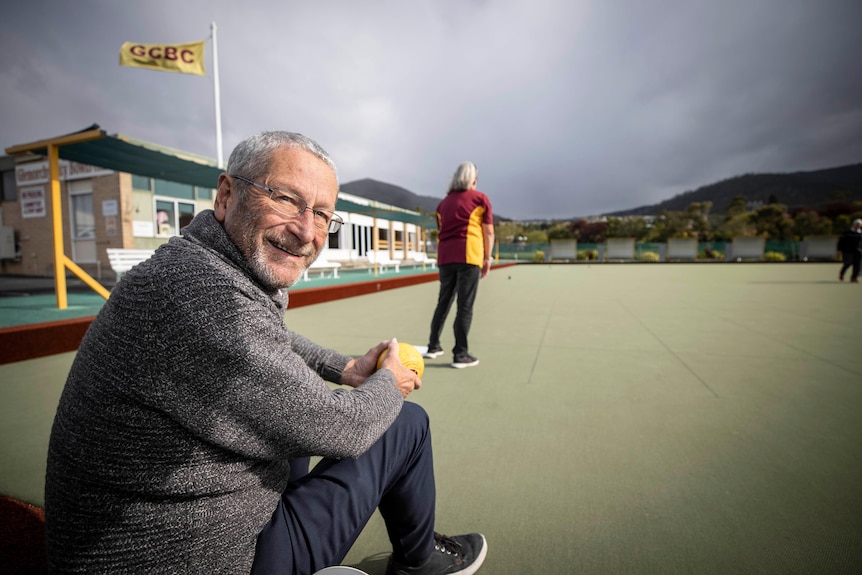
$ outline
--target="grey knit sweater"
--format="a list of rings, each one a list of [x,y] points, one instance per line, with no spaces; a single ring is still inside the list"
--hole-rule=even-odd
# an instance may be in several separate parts
[[[124,275],[86,334],[71,369],[58,408],[50,440],[45,493],[48,558],[53,572],[96,573],[248,573],[253,559],[257,534],[270,517],[286,484],[290,458],[308,455],[354,458],[366,451],[395,420],[403,401],[390,370],[379,370],[357,389],[330,389],[324,380],[338,383],[349,358],[313,343],[285,327],[286,294],[264,291],[210,210],[197,215],[181,236],[160,247],[153,257]]]

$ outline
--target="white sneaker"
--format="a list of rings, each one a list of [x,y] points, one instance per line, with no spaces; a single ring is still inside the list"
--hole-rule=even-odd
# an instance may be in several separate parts
[[[453,362],[451,366],[458,369],[475,366],[479,364],[479,359],[467,353],[463,353],[455,357]]]
[[[433,348],[429,346],[425,352],[423,353],[423,357],[433,359],[441,355],[443,355],[444,351],[441,347],[437,346]]]

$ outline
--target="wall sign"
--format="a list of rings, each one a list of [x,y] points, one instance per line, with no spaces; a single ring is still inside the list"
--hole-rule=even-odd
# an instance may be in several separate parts
[[[118,209],[118,200],[104,200],[102,203],[102,215],[106,217],[111,216],[116,216],[119,214]]]
[[[46,216],[46,200],[44,187],[31,187],[19,189],[19,195],[22,213],[22,218],[34,218]]]
[[[50,168],[48,160],[17,165],[15,170],[17,186],[46,183],[50,182]],[[114,171],[98,167],[91,166],[65,160],[60,160],[58,165],[60,181],[89,178],[110,174]]]

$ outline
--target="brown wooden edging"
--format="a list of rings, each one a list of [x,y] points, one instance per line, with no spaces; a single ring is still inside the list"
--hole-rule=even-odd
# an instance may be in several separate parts
[[[0,328],[0,364],[4,364],[47,356],[76,350],[90,324],[96,316],[83,317],[56,321]]]
[[[90,324],[96,316],[88,316],[58,321],[0,328],[0,365],[24,360],[33,359],[76,350]],[[334,286],[289,290],[289,309],[413,285],[437,280],[438,274],[434,272],[398,277],[376,278],[366,281]],[[500,264],[492,269],[504,268],[515,264]]]

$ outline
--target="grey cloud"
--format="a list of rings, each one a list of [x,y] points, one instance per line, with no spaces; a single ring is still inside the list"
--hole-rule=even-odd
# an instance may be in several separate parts
[[[117,54],[122,41],[183,42],[207,38],[211,21],[217,22],[224,154],[240,139],[261,129],[294,129],[319,140],[336,157],[342,181],[369,177],[399,185],[420,194],[441,196],[455,165],[468,158],[480,166],[480,187],[492,196],[497,213],[515,218],[572,217],[645,205],[723,178],[749,172],[815,169],[862,161],[862,75],[860,69],[862,5],[856,0],[785,0],[741,1],[628,0],[604,3],[584,0],[373,2],[334,1],[286,4],[272,0],[249,3],[189,1],[180,12],[167,0],[138,3],[109,3],[85,0],[71,4],[54,1],[18,5],[0,25],[0,136],[4,147],[78,129],[96,121],[109,130],[215,158],[213,79],[118,67]]]

